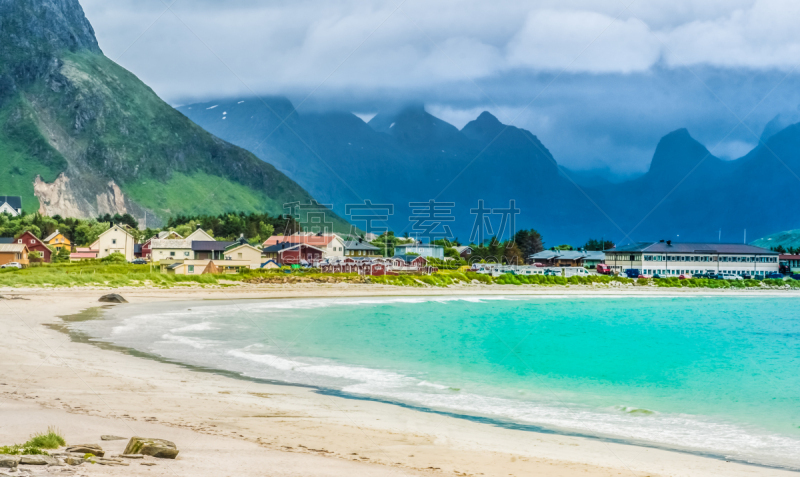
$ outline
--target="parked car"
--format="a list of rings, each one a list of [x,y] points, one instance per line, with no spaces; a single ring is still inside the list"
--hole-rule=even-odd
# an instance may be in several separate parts
[[[679,275],[678,279],[683,280],[687,279],[692,278],[690,275],[686,274],[683,274]]]
[[[710,278],[708,273],[696,273],[692,275],[692,278]]]
[[[652,277],[652,278],[656,279],[657,278],[664,278],[666,277],[659,275],[661,274],[655,273],[654,273]]]
[[[598,264],[596,267],[596,271],[598,274],[607,275],[611,275],[611,269],[608,265],[604,264]]]
[[[770,273],[765,277],[768,279],[783,279],[784,277],[784,275],[780,273],[774,272]]]
[[[136,265],[143,265],[148,263],[146,259],[140,258],[138,258],[133,260],[129,263]]]
[[[794,280],[800,280],[800,274],[792,274],[790,278],[792,278]]]
[[[10,263],[3,264],[0,268],[14,268],[21,269],[23,268],[21,264],[17,262],[8,262]]]
[[[641,274],[640,270],[636,269],[628,269],[624,271],[628,279],[629,278],[638,278]]]
[[[723,273],[719,275],[720,279],[729,280],[744,280],[741,276],[733,274],[727,273]]]

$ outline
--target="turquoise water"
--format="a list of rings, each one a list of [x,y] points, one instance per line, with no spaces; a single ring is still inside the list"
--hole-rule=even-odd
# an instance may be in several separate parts
[[[698,452],[750,462],[800,468],[800,321],[796,314],[800,299],[783,297],[571,297],[495,298],[407,298],[280,300],[196,303],[121,308],[107,319],[73,325],[97,338],[182,362],[239,372],[246,376],[319,386],[351,394],[504,422]]]

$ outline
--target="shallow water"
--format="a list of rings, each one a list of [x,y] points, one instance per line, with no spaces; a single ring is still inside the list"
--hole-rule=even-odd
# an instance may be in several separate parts
[[[796,315],[800,299],[779,297],[681,297],[615,297],[365,298],[178,303],[119,308],[103,320],[74,323],[70,326],[97,339],[192,365],[223,369],[251,377],[324,387],[350,394],[500,421],[715,455],[749,462],[800,468],[800,323]]]

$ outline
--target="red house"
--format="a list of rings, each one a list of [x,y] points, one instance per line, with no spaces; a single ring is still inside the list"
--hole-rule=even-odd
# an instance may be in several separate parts
[[[38,252],[41,256],[44,262],[51,262],[52,255],[51,251],[42,240],[41,240],[29,231],[27,231],[17,237],[15,241],[19,244],[25,244],[30,252]]]
[[[300,264],[304,260],[310,264],[323,260],[324,252],[322,249],[306,244],[296,244],[285,242],[281,242],[263,249],[263,254],[264,258],[273,260],[280,265],[291,265]]]

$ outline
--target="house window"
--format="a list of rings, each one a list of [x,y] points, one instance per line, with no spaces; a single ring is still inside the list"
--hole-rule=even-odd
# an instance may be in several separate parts
[[[187,258],[190,254],[190,252],[186,251],[188,252],[184,252],[184,254]]]
[[[19,238],[18,243],[22,244],[23,242],[21,238],[20,240]]]
[[[194,273],[194,265],[188,265],[188,272],[190,273]]]
[[[112,244],[116,244],[117,242],[117,240],[116,239],[112,239]]]
[[[175,256],[175,252],[173,251],[171,251],[170,253],[171,254],[169,255],[174,257]]]
[[[31,244],[35,244],[35,240],[31,239],[30,242]]]

